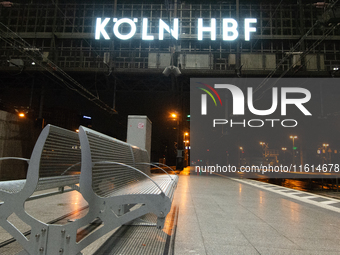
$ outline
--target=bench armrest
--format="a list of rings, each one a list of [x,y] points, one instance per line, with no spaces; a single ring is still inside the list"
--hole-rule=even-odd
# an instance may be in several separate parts
[[[173,181],[172,177],[163,169],[160,167],[152,163],[145,162],[141,162],[139,163],[135,163],[137,164],[148,165],[156,167],[166,173],[172,181]]]
[[[0,158],[0,162],[2,160],[20,160],[25,161],[29,163],[30,159],[25,158],[13,157],[2,157],[4,158]]]
[[[177,175],[175,171],[167,165],[162,163],[156,162],[151,162],[154,164],[164,166],[168,168],[176,175]]]
[[[132,166],[122,163],[110,161],[100,161],[98,162],[93,162],[94,165],[99,164],[114,164],[124,166],[136,171],[140,173],[146,177],[154,183],[161,192],[161,194],[164,198],[165,194],[159,185],[146,174],[140,170]]]
[[[81,164],[81,162],[77,162],[79,163],[74,164],[66,169],[65,171],[60,174],[63,175],[68,171],[74,167],[80,164]]]

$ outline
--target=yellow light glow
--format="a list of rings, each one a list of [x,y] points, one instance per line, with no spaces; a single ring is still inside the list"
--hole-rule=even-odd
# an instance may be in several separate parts
[[[79,131],[79,129],[76,129],[77,134]]]
[[[22,118],[25,117],[25,114],[21,112],[22,113],[17,114],[20,115],[18,116]]]
[[[188,136],[190,134],[187,132],[186,131],[185,136]]]

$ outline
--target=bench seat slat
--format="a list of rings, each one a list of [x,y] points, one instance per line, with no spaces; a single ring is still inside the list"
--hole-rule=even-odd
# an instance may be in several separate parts
[[[145,179],[128,185],[123,188],[113,191],[108,191],[103,194],[103,197],[107,197],[124,195],[131,194],[159,194],[161,193],[159,189],[154,185],[153,186],[151,182],[149,179]],[[167,176],[157,176],[152,178],[161,188],[167,197],[171,192],[172,190],[172,185],[174,185],[174,182]],[[176,178],[176,176],[172,175],[173,178]]]
[[[12,181],[1,181],[0,184],[0,190],[9,193],[16,193],[20,191],[21,191],[24,186],[26,182],[26,180],[14,180]]]
[[[79,176],[81,175],[66,175],[64,176],[57,176],[53,177],[39,178],[39,182],[37,187],[36,190],[43,190],[62,187],[65,186],[69,186],[74,185],[79,183]],[[0,182],[0,190],[9,193],[16,193],[22,190],[22,189],[26,183],[26,180],[15,180],[11,181],[4,181]]]

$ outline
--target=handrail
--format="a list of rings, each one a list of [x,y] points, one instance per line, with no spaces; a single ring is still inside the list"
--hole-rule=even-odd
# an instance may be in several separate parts
[[[164,172],[169,176],[172,181],[173,179],[172,178],[165,170],[158,166],[152,163],[144,162],[140,162],[135,164],[141,164],[150,165],[156,167],[160,169]]]
[[[122,163],[111,161],[100,161],[98,162],[93,162],[94,165],[99,163],[100,164],[115,164],[125,166],[132,169],[137,171],[138,172],[139,172],[151,180],[158,188],[161,192],[161,195],[164,196],[165,196],[164,192],[163,191],[159,185],[146,174],[138,169],[129,165]]]
[[[12,159],[15,160],[13,159],[21,160],[29,162],[31,160],[26,158],[12,157],[2,157],[4,158],[0,158],[0,162],[2,160],[8,160]]]
[[[172,171],[173,171],[175,175],[177,175],[175,171],[167,165],[162,163],[157,162],[153,162],[153,164],[158,164],[164,166],[168,168]]]

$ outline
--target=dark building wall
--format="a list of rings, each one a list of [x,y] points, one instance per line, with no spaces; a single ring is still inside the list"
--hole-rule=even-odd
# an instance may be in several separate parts
[[[30,158],[30,155],[33,149],[34,144],[36,135],[33,127],[33,123],[26,119],[20,119],[17,115],[2,111],[0,111],[0,158],[5,157],[11,157]],[[13,160],[4,160],[0,162],[0,180],[25,179],[28,165],[25,161]]]

